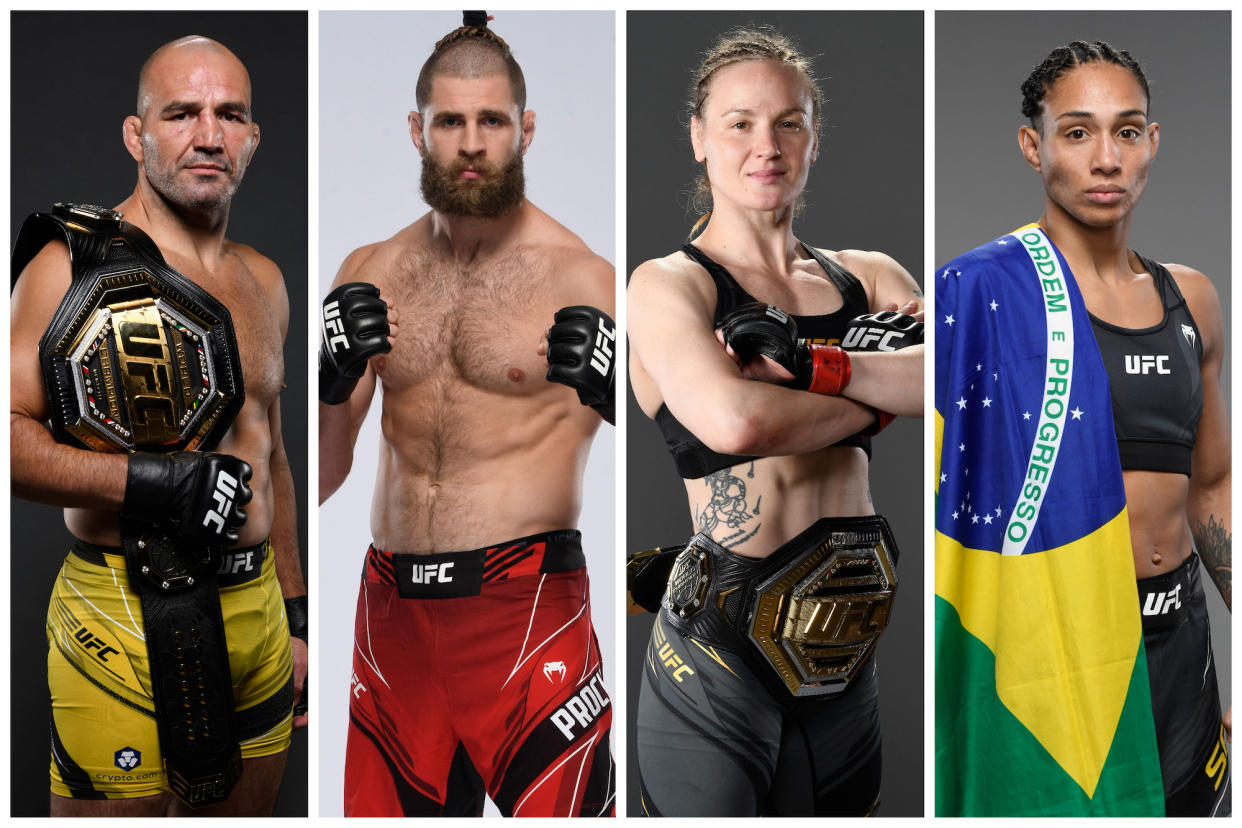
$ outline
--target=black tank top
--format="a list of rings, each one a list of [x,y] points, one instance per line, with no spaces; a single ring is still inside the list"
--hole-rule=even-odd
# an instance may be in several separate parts
[[[820,344],[839,344],[851,319],[870,311],[864,289],[855,276],[815,249],[802,246],[816,260],[842,296],[843,306],[833,313],[814,316],[790,315],[796,322],[799,337]],[[751,461],[758,457],[721,454],[707,447],[673,416],[666,405],[662,404],[654,417],[662,432],[679,474],[686,479],[698,479],[721,469]],[[758,301],[741,287],[726,269],[714,261],[692,244],[686,244],[680,249],[689,257],[704,268],[715,283],[717,294],[714,324],[719,325],[725,316],[740,306]],[[854,435],[834,445],[861,447],[871,457],[870,439]]]
[[[1197,326],[1172,276],[1163,265],[1138,257],[1152,277],[1165,311],[1161,323],[1145,329],[1124,329],[1090,316],[1110,383],[1114,423],[1123,469],[1191,474],[1191,459],[1204,400],[1200,366],[1204,350]]]

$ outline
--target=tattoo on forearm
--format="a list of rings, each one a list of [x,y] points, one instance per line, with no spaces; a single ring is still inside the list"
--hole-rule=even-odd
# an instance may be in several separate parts
[[[1216,516],[1209,514],[1206,527],[1201,520],[1196,519],[1192,531],[1196,548],[1206,568],[1228,606],[1231,608],[1232,574],[1231,532],[1223,521],[1217,521]]]
[[[758,531],[762,524],[756,520],[760,513],[761,494],[751,507],[748,499],[745,481],[733,474],[733,468],[729,467],[708,475],[703,480],[712,493],[710,499],[695,516],[698,531],[710,535],[722,545],[736,547],[753,537]],[[733,531],[720,537],[713,534],[721,526]],[[753,479],[755,475],[753,460],[746,476]]]

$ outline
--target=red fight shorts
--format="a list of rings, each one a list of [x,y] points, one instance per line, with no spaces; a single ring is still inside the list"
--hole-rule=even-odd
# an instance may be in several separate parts
[[[357,607],[345,778],[345,816],[481,816],[484,790],[505,816],[598,816],[615,814],[615,774],[609,744],[612,707],[603,684],[599,649],[590,618],[588,581],[578,531],[556,531],[467,552],[418,555],[368,549]]]

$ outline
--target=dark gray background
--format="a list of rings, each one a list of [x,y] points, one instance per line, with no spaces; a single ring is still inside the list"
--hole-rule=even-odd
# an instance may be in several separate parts
[[[307,13],[15,13],[11,14],[11,135],[10,246],[26,214],[49,210],[54,201],[78,201],[113,206],[133,192],[136,166],[120,140],[122,120],[134,112],[138,73],[144,59],[160,45],[183,35],[200,34],[219,40],[238,55],[251,73],[254,115],[261,128],[261,144],[231,210],[228,237],[255,247],[282,267],[289,295],[291,318],[285,349],[286,388],[281,399],[284,440],[298,491],[299,537],[304,572],[306,568],[307,392],[306,383],[307,205]],[[11,814],[17,817],[48,814],[48,708],[44,624],[52,582],[71,543],[60,510],[13,499],[10,504],[12,561],[11,606]],[[295,735],[276,814],[294,816],[307,814],[307,737],[304,729]]]
[[[1040,176],[1028,166],[1018,150],[1017,131],[1022,123],[1020,85],[1054,47],[1076,40],[1103,40],[1128,51],[1141,64],[1151,86],[1150,118],[1161,125],[1159,147],[1142,201],[1133,215],[1131,248],[1160,262],[1176,262],[1196,268],[1211,278],[1219,294],[1227,339],[1221,379],[1227,402],[1230,398],[1231,242],[1231,107],[1230,14],[1226,12],[1057,12],[936,13],[936,260],[938,264],[1040,217],[1045,199]],[[1214,586],[1205,581],[1219,682],[1224,703],[1229,705],[1231,686],[1230,615]]]
[[[697,171],[689,141],[685,105],[691,77],[705,51],[720,34],[737,25],[770,24],[793,39],[812,57],[825,94],[819,159],[810,174],[806,210],[795,223],[795,235],[816,247],[880,250],[891,255],[919,280],[923,251],[923,15],[919,12],[679,13],[628,13],[627,19],[628,62],[627,97],[627,268],[678,249],[695,219],[686,208],[691,183]],[[888,516],[901,549],[900,586],[893,619],[878,650],[884,753],[881,816],[923,815],[923,531],[922,421],[902,418],[875,441],[871,481],[876,510]],[[631,551],[682,542],[693,533],[685,492],[656,426],[643,415],[630,393],[628,406],[627,469],[627,545]],[[641,675],[641,661],[654,615],[643,613],[626,621],[628,814],[640,814],[634,725]]]

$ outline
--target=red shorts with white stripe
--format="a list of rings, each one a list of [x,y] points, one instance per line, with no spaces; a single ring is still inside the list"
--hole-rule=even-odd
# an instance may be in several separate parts
[[[544,533],[469,552],[417,555],[368,550],[357,608],[345,780],[346,816],[481,815],[484,790],[505,816],[601,816],[615,813],[615,777],[608,737],[613,708],[603,685],[599,648],[590,619],[588,583],[578,531]]]

